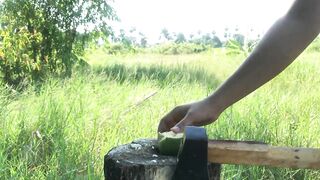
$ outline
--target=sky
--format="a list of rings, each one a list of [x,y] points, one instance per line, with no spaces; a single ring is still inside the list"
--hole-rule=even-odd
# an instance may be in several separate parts
[[[195,34],[199,31],[205,33],[215,31],[219,36],[223,36],[224,29],[227,28],[231,31],[238,28],[241,33],[254,38],[257,34],[263,35],[274,22],[286,13],[293,3],[293,0],[116,0],[113,4],[117,14],[121,21],[113,24],[116,30],[122,28],[128,30],[133,27],[145,34],[150,42],[158,41],[160,35],[161,29],[165,28],[172,32],[181,32],[185,34]],[[252,28],[254,31],[250,32]]]

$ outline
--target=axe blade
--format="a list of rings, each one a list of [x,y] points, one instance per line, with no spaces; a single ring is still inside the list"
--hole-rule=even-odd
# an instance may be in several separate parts
[[[184,136],[183,140],[180,146],[178,157],[178,161],[175,172],[173,176],[173,180],[195,180],[193,179],[202,180],[209,180],[208,165],[208,139],[205,128],[191,126],[187,126],[185,129]]]

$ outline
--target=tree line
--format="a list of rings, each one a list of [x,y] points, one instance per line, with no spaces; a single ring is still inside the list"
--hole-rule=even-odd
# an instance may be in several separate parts
[[[0,2],[0,76],[1,82],[14,87],[27,85],[31,83],[40,83],[45,80],[48,76],[69,77],[72,75],[72,70],[75,65],[86,64],[82,58],[86,48],[92,46],[99,46],[99,40],[103,40],[103,46],[106,47],[108,53],[113,54],[120,52],[137,52],[136,48],[145,49],[151,49],[151,51],[166,54],[193,53],[201,52],[211,48],[229,47],[240,51],[245,45],[245,37],[239,33],[230,34],[226,29],[225,38],[232,41],[222,41],[213,30],[211,33],[201,33],[186,35],[182,33],[169,32],[167,28],[162,29],[159,35],[159,41],[170,45],[165,45],[157,44],[153,46],[150,45],[146,36],[135,28],[132,28],[128,31],[121,29],[117,35],[109,24],[109,22],[119,20],[115,12],[109,1],[103,0],[95,0],[91,1],[77,0],[59,0],[55,1],[39,0],[4,0]]]
[[[159,35],[159,40],[156,44],[166,43],[170,42],[179,44],[180,43],[192,43],[197,44],[208,45],[215,48],[219,48],[225,46],[227,42],[229,40],[233,40],[237,42],[242,46],[245,45],[245,36],[238,32],[232,33],[228,32],[228,28],[225,29],[224,37],[227,41],[223,41],[216,33],[214,30],[209,33],[203,33],[200,31],[194,34],[189,34],[187,35],[181,32],[178,33],[174,32],[170,32],[167,28],[163,28]],[[111,39],[111,41],[117,43],[121,43],[128,46],[135,46],[144,48],[155,44],[150,44],[147,37],[141,32],[137,31],[137,29],[133,27],[128,31],[123,30],[125,29],[120,29],[120,33],[116,36],[114,35]]]

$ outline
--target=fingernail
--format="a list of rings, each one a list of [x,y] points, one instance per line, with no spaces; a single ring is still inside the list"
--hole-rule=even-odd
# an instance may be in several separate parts
[[[175,126],[174,128],[173,126],[170,130],[176,133],[179,133],[180,132],[180,128]]]

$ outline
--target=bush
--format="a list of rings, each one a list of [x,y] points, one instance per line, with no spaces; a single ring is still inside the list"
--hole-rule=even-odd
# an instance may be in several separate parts
[[[241,54],[245,56],[247,56],[253,51],[257,44],[258,44],[259,40],[258,39],[256,40],[251,40],[246,43],[243,45],[239,42],[235,40],[228,40],[225,46],[226,50],[226,54],[229,55],[237,55]]]
[[[42,37],[39,33],[32,35],[25,29],[22,29],[18,32],[0,31],[0,35],[2,36],[2,44],[0,47],[0,70],[1,74],[0,78],[10,85],[17,85],[23,82],[29,82],[33,79],[37,78],[41,78],[41,74],[47,63],[41,63],[38,57],[36,60],[30,58],[32,53],[30,50],[31,42],[31,37],[37,41],[41,41]]]
[[[225,46],[225,47],[227,51],[227,55],[236,55],[243,54],[247,55],[247,51],[246,50],[238,41],[234,40],[228,40]]]
[[[191,43],[178,43],[180,44],[174,43],[166,43],[168,44],[163,44],[157,45],[151,48],[151,51],[154,53],[158,53],[168,55],[189,54],[198,53],[205,51],[209,49],[208,46]]]
[[[112,55],[125,54],[130,53],[134,53],[136,52],[136,48],[131,46],[126,45],[122,43],[117,43],[113,44],[106,44],[104,47],[104,51],[108,54]]]
[[[72,73],[72,69],[79,59],[77,56],[81,56],[84,51],[85,45],[90,39],[92,31],[89,31],[86,27],[90,24],[95,31],[102,31],[107,35],[111,30],[103,20],[112,20],[117,19],[112,7],[105,0],[85,1],[76,0],[70,1],[27,1],[5,0],[0,3],[0,40],[2,44],[0,48],[0,64],[1,80],[10,85],[17,86],[24,82],[42,82],[44,76],[51,75],[70,77]],[[81,34],[76,30],[83,27],[85,32]]]

